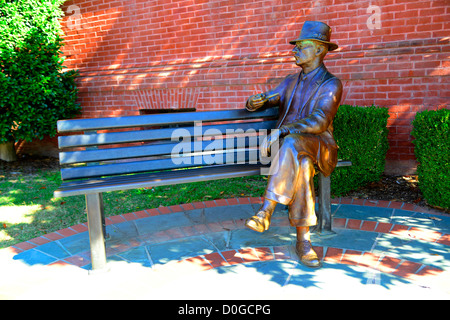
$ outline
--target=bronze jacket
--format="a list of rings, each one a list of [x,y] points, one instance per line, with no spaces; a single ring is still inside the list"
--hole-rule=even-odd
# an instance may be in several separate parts
[[[333,136],[333,119],[339,107],[343,89],[341,81],[329,72],[323,64],[322,64],[309,82],[309,86],[303,99],[303,105],[297,105],[292,101],[299,82],[301,72],[287,76],[277,87],[265,93],[267,97],[276,93],[280,95],[270,99],[264,104],[263,108],[270,107],[279,106],[279,118],[276,128],[284,127],[288,130],[289,134],[297,133],[306,135],[311,134],[318,135],[320,142],[319,154],[317,156],[317,163],[320,171],[327,177],[333,171],[337,161],[337,146]],[[286,117],[293,107],[298,114],[298,118],[290,123],[283,123]]]

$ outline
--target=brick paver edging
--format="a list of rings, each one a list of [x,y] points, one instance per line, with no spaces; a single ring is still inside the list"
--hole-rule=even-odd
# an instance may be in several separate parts
[[[262,203],[263,197],[252,197],[250,198],[241,198],[221,199],[162,207],[149,209],[108,217],[105,220],[107,225],[145,218],[153,216],[197,209],[244,204],[257,204]],[[344,227],[351,229],[359,229],[367,231],[385,232],[410,233],[421,237],[430,238],[436,238],[446,244],[450,242],[449,235],[432,232],[418,228],[410,228],[406,226],[389,224],[390,223],[379,223],[375,226],[373,221],[366,221],[361,224],[361,220],[353,221],[348,218],[345,222],[338,218],[334,218],[336,226]],[[82,223],[28,240],[9,247],[10,250],[19,253],[36,247],[43,244],[88,231],[87,223]],[[365,206],[371,206],[400,209],[410,211],[439,215],[443,214],[439,211],[406,203],[393,201],[356,199],[348,198],[334,198],[331,203],[338,204],[349,204]],[[377,229],[368,230],[372,227]],[[359,222],[359,228],[356,227],[358,223]]]
[[[444,270],[421,264],[384,255],[378,255],[368,252],[338,248],[314,246],[323,261],[363,266],[414,280],[422,276],[437,275]],[[294,259],[286,246],[273,247],[247,248],[212,253],[205,255],[184,259],[178,262],[191,269],[206,270],[227,265],[275,259]],[[396,236],[414,238],[425,241],[450,245],[450,234],[441,233],[436,231],[396,224],[346,218],[334,218],[332,227],[392,234]],[[105,218],[107,225],[125,222],[153,216],[191,210],[232,205],[253,204],[259,204],[264,200],[260,197],[242,198],[222,199],[149,209]],[[8,248],[12,253],[17,254],[46,243],[88,231],[87,224],[83,223],[38,237],[12,246]],[[332,199],[332,203],[382,207],[441,215],[439,211],[400,202],[366,200],[346,198]],[[189,230],[185,228],[175,228],[171,230],[167,230],[161,234],[165,241],[193,235],[194,230]],[[51,264],[73,264],[81,267],[91,263],[86,257],[74,256],[57,261]],[[220,225],[229,229],[244,228],[243,224],[239,225],[232,221],[221,221]],[[272,220],[272,225],[282,226],[287,223],[280,218]],[[209,232],[214,228],[209,227],[203,228],[198,228],[194,231]],[[112,255],[120,253],[116,250],[107,255]],[[131,248],[123,247],[121,251],[125,251]]]
[[[395,275],[413,281],[418,281],[425,277],[436,276],[442,273],[443,270],[430,266],[402,259],[395,258],[385,255],[379,255],[369,252],[364,252],[356,250],[349,250],[331,247],[313,246],[320,259],[325,262],[345,264],[364,267],[376,270],[380,272]],[[215,268],[239,264],[278,259],[282,259],[298,261],[298,257],[292,252],[288,246],[277,246],[275,247],[264,247],[236,249],[208,254],[189,258],[178,261],[177,264],[181,264],[186,269],[193,271],[205,271]]]

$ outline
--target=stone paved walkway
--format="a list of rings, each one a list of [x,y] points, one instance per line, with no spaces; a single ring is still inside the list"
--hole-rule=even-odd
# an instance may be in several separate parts
[[[312,234],[312,244],[323,261],[322,269],[309,269],[299,264],[294,252],[295,228],[290,227],[284,207],[276,208],[269,231],[259,234],[244,227],[244,221],[259,208],[262,198],[240,198],[211,201],[150,209],[107,218],[107,257],[111,271],[102,275],[88,275],[90,260],[87,226],[83,223],[0,250],[0,262],[5,280],[0,286],[0,299],[74,299],[266,299],[314,299],[378,298],[449,299],[450,292],[450,216],[437,211],[398,202],[343,199],[334,199],[332,206],[334,235]]]

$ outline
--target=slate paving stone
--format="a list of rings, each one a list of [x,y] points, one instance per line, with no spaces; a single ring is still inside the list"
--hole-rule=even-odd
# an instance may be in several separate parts
[[[78,253],[81,252],[85,251],[90,248],[89,240],[89,236],[88,232],[84,232],[82,233],[76,234],[68,237],[57,240],[69,253],[73,255]]]
[[[246,219],[254,215],[254,211],[252,209],[249,205],[233,205],[235,206],[215,207],[209,208],[206,210],[204,210],[205,222],[208,223],[220,221],[233,220]]]
[[[119,254],[116,255],[121,258],[129,262],[138,263],[139,263],[146,267],[151,267],[153,263],[149,260],[151,259],[148,252],[147,248],[144,246],[140,246]]]
[[[430,214],[390,208],[339,204],[331,204],[334,217],[347,222],[347,226],[336,224],[335,233],[330,235],[312,233],[312,242],[320,251],[320,257],[334,250],[343,253],[342,260],[325,260],[322,269],[310,269],[300,264],[293,250],[296,239],[296,230],[287,223],[288,212],[284,206],[278,206],[273,216],[273,223],[267,232],[260,233],[244,228],[244,220],[259,210],[260,204],[253,204],[218,207],[199,206],[195,209],[170,213],[170,210],[159,210],[168,213],[139,219],[111,224],[105,228],[110,237],[107,241],[108,262],[121,261],[126,266],[130,265],[147,268],[152,272],[155,266],[164,271],[163,264],[193,258],[180,264],[174,263],[171,267],[181,265],[192,267],[198,261],[203,262],[202,254],[217,258],[214,270],[203,271],[202,276],[213,273],[233,277],[240,276],[239,283],[245,282],[250,286],[255,284],[252,280],[257,279],[270,289],[280,288],[286,292],[304,293],[309,296],[313,291],[319,298],[325,293],[334,299],[334,289],[338,294],[344,286],[351,293],[355,288],[361,292],[369,288],[381,288],[387,292],[404,288],[406,293],[412,288],[421,294],[431,292],[430,288],[448,291],[448,271],[450,267],[450,252],[448,241],[435,242],[443,233],[446,240],[450,229],[450,216]],[[88,232],[82,232],[43,244],[15,255],[13,259],[31,266],[70,262],[71,256],[83,258],[86,263],[90,261]],[[259,247],[274,251],[276,260],[256,261],[254,256],[248,255],[246,260],[234,265],[220,264],[224,254],[239,257],[241,253],[246,257],[246,250]],[[389,270],[400,264],[411,267],[419,273],[429,267],[438,268],[434,279],[431,275],[418,285],[400,274],[410,272],[404,269],[399,273],[388,274]],[[344,258],[351,255],[363,252],[385,264],[381,269],[345,264]],[[89,263],[80,267],[86,270],[92,269]],[[378,222],[377,232],[371,231]],[[228,281],[218,277],[217,281]]]
[[[399,277],[394,276],[379,272],[376,270],[368,270],[367,268],[351,265],[325,262],[322,268],[318,269],[310,269],[300,264],[296,264],[291,276],[285,286],[299,286],[307,288],[314,288],[325,289],[331,285],[336,288],[357,288],[363,285],[379,285],[386,288],[399,283],[407,283],[409,282]],[[336,295],[336,299],[340,298]]]
[[[344,218],[366,220],[371,221],[386,222],[386,223],[390,222],[391,217],[393,214],[393,209],[391,208],[376,207],[352,205],[342,205],[334,211],[332,209],[333,217],[336,218]]]
[[[152,233],[177,227],[182,227],[192,225],[192,223],[186,216],[183,212],[178,212],[176,213],[168,214],[156,216],[140,219],[136,224],[139,235],[143,235],[145,234]]]
[[[39,250],[34,249],[30,249],[30,250],[25,251],[16,255],[13,259],[15,260],[19,260],[24,262],[31,266],[40,264],[45,265],[47,265],[54,262],[58,260],[58,258],[54,256],[51,256]]]
[[[216,271],[222,274],[230,273],[234,273],[238,272],[237,269],[245,269],[245,272],[252,271],[259,274],[264,276],[265,280],[276,283],[280,286],[282,286],[286,284],[291,274],[296,267],[297,262],[286,260],[274,260],[272,261],[266,261],[252,262],[243,264],[238,264],[223,266],[216,268]]]
[[[237,229],[232,231],[230,242],[230,247],[234,248],[257,247],[261,247],[289,245],[295,241],[296,237],[296,233],[295,228],[289,227],[271,227],[263,233],[256,232],[247,228],[243,229]]]
[[[404,224],[413,227],[423,228],[431,230],[434,230],[445,233],[450,233],[450,215],[446,216],[442,215],[437,216],[426,213],[406,211],[407,210],[396,209],[392,217],[392,223]]]
[[[154,264],[162,264],[167,263],[171,261],[184,259],[195,256],[208,254],[216,251],[216,249],[211,243],[207,241],[203,238],[199,236],[185,238],[173,240],[158,244],[151,245],[147,246],[148,251],[152,260]]]
[[[277,260],[273,261],[256,262],[247,264],[247,268],[254,268],[257,273],[261,274],[266,275],[269,280],[276,283],[281,286],[286,285],[289,281],[289,280],[297,266],[297,263],[294,261],[290,261]]]
[[[110,236],[109,240],[112,241],[128,238],[138,237],[138,230],[135,221],[131,221],[129,222],[118,223],[116,224],[110,225],[106,227],[106,233]]]
[[[185,215],[188,220],[193,224],[202,224],[206,223],[205,210],[203,209],[196,209],[192,210],[189,210],[184,212]]]
[[[410,261],[433,266],[444,270],[450,268],[450,251],[449,247],[441,244],[404,237],[400,237],[389,234],[379,234],[375,245],[372,249],[372,252],[376,254],[382,254],[403,259]]]
[[[334,229],[335,235],[322,237],[320,234],[312,234],[311,239],[312,244],[327,247],[343,248],[361,251],[370,251],[376,239],[377,239],[378,233],[358,230],[344,229]]]
[[[218,232],[206,233],[202,236],[208,241],[213,244],[215,248],[220,251],[225,251],[231,249],[230,243],[232,232],[233,231],[221,231],[223,232]]]
[[[53,241],[55,242],[50,242],[46,244],[39,246],[38,250],[51,256],[55,257],[59,259],[63,259],[69,257],[73,254],[58,241]],[[72,245],[72,243],[69,243],[69,247],[74,249],[75,250],[82,250],[82,246]],[[68,242],[64,241],[62,242],[66,243]],[[85,250],[86,246],[84,249]]]

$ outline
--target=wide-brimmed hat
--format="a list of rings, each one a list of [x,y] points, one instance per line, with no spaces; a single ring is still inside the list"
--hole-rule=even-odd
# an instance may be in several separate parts
[[[295,40],[290,41],[290,44],[294,45],[299,41],[309,40],[313,40],[328,44],[329,48],[328,50],[331,51],[335,50],[339,47],[337,44],[330,42],[331,34],[331,28],[326,24],[322,22],[316,21],[305,21],[302,28],[299,38]]]

